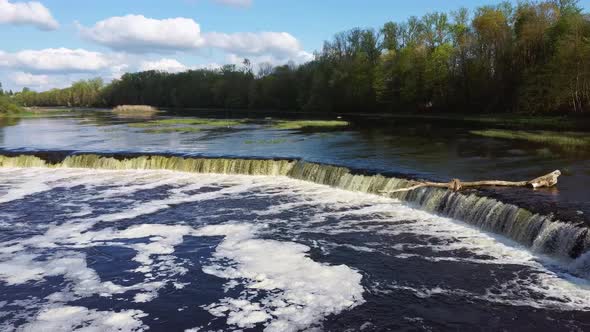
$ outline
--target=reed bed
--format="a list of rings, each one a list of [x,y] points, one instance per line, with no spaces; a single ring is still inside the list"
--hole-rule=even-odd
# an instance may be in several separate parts
[[[127,117],[133,117],[137,116],[146,117],[150,117],[156,115],[159,110],[151,106],[145,105],[119,105],[113,109],[113,112],[120,116]]]

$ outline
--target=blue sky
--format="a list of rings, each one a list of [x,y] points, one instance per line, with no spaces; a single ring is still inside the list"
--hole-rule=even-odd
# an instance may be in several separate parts
[[[419,16],[432,11],[451,11],[461,7],[474,8],[481,5],[500,3],[493,0],[416,0],[412,1],[384,0],[361,1],[357,0],[274,0],[106,0],[98,1],[42,0],[38,3],[14,0],[0,0],[0,74],[0,80],[5,88],[20,89],[25,85],[38,90],[69,85],[73,80],[99,76],[107,80],[118,77],[122,72],[149,69],[176,71],[203,66],[210,67],[237,62],[246,56],[256,63],[267,62],[278,64],[292,60],[299,63],[309,60],[313,51],[321,48],[323,41],[332,37],[334,33],[356,27],[378,27],[388,21],[402,21],[413,15]],[[583,0],[579,4],[585,8],[590,7],[590,0]]]

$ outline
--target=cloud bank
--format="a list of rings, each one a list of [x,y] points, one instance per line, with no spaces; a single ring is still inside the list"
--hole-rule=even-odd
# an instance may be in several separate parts
[[[194,19],[182,17],[159,19],[146,17],[142,15],[126,15],[109,17],[90,26],[85,26],[76,22],[77,28],[82,38],[112,51],[100,51],[77,48],[49,48],[36,50],[28,49],[15,52],[0,52],[0,70],[15,87],[28,87],[40,90],[66,86],[74,80],[96,77],[101,77],[106,81],[119,78],[123,73],[152,70],[173,73],[194,69],[215,69],[223,66],[218,62],[241,65],[244,58],[249,58],[254,70],[262,64],[282,65],[291,62],[299,64],[312,60],[314,55],[305,51],[297,38],[286,32],[263,31],[259,32],[202,32],[199,24]],[[0,23],[8,21],[33,24],[46,29],[57,27],[57,23],[46,8],[38,2],[10,3],[6,0],[0,0]],[[226,5],[246,6],[252,3],[248,0],[221,0]],[[193,56],[208,58],[207,64],[183,63]]]
[[[212,32],[205,34],[206,45],[211,47],[220,49],[231,53],[245,55],[260,55],[266,53],[270,53],[276,55],[290,55],[295,54],[302,49],[298,40],[290,34],[285,32],[242,32],[230,34],[222,33]]]
[[[89,51],[82,49],[54,48],[37,50],[25,50],[14,53],[0,52],[0,66],[7,67],[36,72],[87,72],[96,71],[107,68],[112,64],[112,60],[107,56],[101,53]]]
[[[192,51],[204,48],[210,48],[241,56],[262,55],[268,54],[280,58],[299,55],[303,50],[299,41],[293,36],[286,32],[249,32],[227,33],[214,32],[202,33],[199,24],[192,19],[186,18],[157,19],[147,18],[141,15],[126,15],[128,16],[112,17],[98,22],[90,28],[78,24],[81,35],[86,39],[117,51],[136,53],[164,53]]]
[[[30,73],[20,72],[15,72],[12,76],[12,80],[15,85],[22,87],[38,88],[42,88],[50,85],[50,77],[47,75],[35,75]]]
[[[53,17],[50,11],[44,5],[39,2],[34,1],[32,2],[26,2],[12,3],[7,0],[0,0],[0,24],[25,25],[32,25],[42,30],[54,30],[58,28],[59,24]]]
[[[146,71],[153,70],[172,73],[182,72],[188,70],[189,68],[175,59],[163,58],[163,59],[152,61],[145,61],[140,64],[139,71]]]
[[[199,48],[203,43],[200,27],[194,20],[186,18],[175,18],[159,20],[146,17],[142,15],[127,15],[119,17],[112,17],[98,22],[92,27],[86,27],[79,25],[79,29],[83,37],[94,42],[108,47],[115,50],[120,50],[137,53],[184,51]]]

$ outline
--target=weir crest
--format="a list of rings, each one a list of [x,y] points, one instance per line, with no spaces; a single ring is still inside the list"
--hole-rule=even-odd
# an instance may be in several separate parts
[[[387,192],[408,186],[408,180],[380,175],[354,174],[349,168],[295,160],[208,158],[150,155],[143,155],[120,157],[92,154],[65,155],[56,157],[48,154],[41,156],[19,154],[15,155],[0,155],[0,167],[18,167],[77,168],[119,170],[166,170],[195,173],[283,176],[346,190],[395,198],[429,212],[468,223],[485,231],[501,235],[513,240],[537,253],[567,260],[574,265],[590,265],[590,235],[587,227],[583,225],[558,221],[549,216],[540,215],[512,204],[504,203],[495,199],[472,193],[468,194],[441,189],[424,187],[412,191],[392,193]]]

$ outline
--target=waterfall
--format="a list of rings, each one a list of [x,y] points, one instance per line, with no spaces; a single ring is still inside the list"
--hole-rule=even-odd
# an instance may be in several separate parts
[[[286,176],[292,168],[296,161],[284,160],[250,159],[202,158],[186,158],[175,156],[163,156],[155,155],[126,158],[119,158],[90,154],[71,155],[58,162],[52,163],[37,156],[31,155],[21,155],[14,157],[0,156],[0,167],[40,167],[63,168],[86,168],[93,169],[126,170],[132,169],[139,170],[167,170],[196,173],[238,174],[245,175],[255,175]]]
[[[21,155],[13,157],[5,156],[0,155],[0,167],[4,167],[7,168],[11,167],[15,168],[17,167],[21,168],[38,167],[47,167],[47,162],[39,157],[27,155]]]
[[[449,191],[444,189],[426,187],[406,192],[388,193],[393,190],[408,187],[408,180],[380,175],[354,174],[349,168],[295,160],[204,158],[154,155],[132,156],[110,156],[94,154],[67,155],[60,158],[44,156],[26,155],[6,156],[0,155],[0,167],[20,167],[83,168],[121,170],[131,169],[144,170],[170,170],[184,172],[253,175],[283,176],[347,190],[395,198],[432,213],[462,221],[486,231],[505,236],[539,253],[565,259],[590,256],[590,234],[586,226],[554,220],[550,217],[537,214],[514,205],[501,202],[488,197]]]

